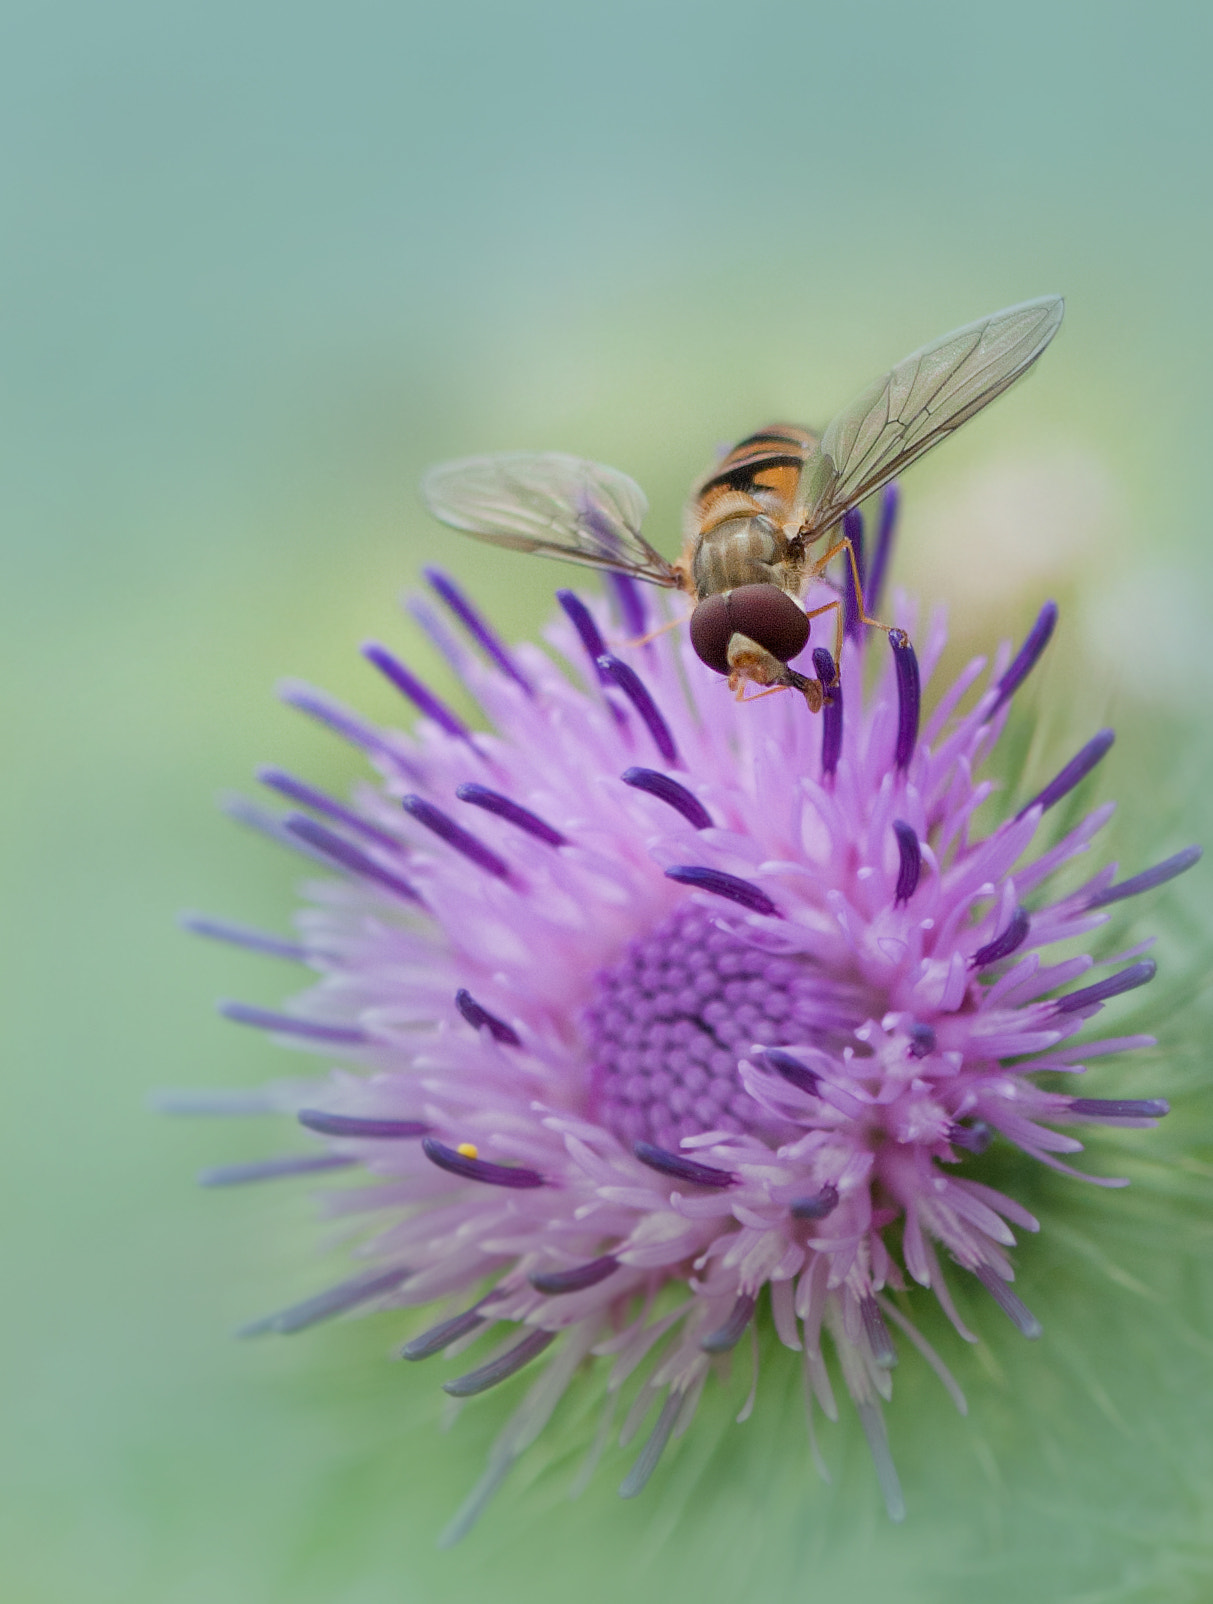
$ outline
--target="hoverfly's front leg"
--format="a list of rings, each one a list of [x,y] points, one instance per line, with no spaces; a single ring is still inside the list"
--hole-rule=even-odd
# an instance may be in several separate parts
[[[841,552],[845,550],[849,562],[859,610],[859,623],[878,628],[890,636],[894,627],[867,615],[856,555],[851,539],[844,535],[816,562],[813,575],[822,573],[830,561]],[[839,662],[845,622],[840,602],[831,602],[819,612],[831,607],[839,608],[836,631],[835,662]]]

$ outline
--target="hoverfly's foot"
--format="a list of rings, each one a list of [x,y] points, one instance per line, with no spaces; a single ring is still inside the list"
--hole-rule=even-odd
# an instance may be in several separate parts
[[[804,695],[810,712],[818,714],[829,699],[823,686],[819,680],[808,678],[789,668],[787,672],[787,687],[800,691]]]

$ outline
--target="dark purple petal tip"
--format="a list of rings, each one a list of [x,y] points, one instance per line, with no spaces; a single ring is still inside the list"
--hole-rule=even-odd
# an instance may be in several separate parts
[[[595,669],[597,679],[605,684],[607,677],[601,666],[601,660],[606,654],[606,647],[596,622],[581,598],[572,590],[560,590],[555,593],[558,602],[575,629],[582,644]]]
[[[550,1296],[570,1294],[591,1288],[615,1273],[621,1262],[613,1255],[607,1254],[583,1264],[563,1271],[532,1273],[529,1278],[531,1284],[537,1291]]]
[[[975,1155],[983,1154],[989,1147],[994,1134],[991,1126],[984,1119],[976,1118],[966,1123],[957,1122],[952,1124],[948,1131],[948,1139],[949,1143]]]
[[[860,1299],[860,1311],[865,1335],[875,1364],[884,1369],[889,1369],[896,1365],[897,1353],[876,1298],[870,1295]]]
[[[726,1353],[734,1348],[744,1334],[753,1316],[756,1305],[756,1299],[748,1294],[740,1294],[736,1300],[728,1317],[722,1325],[701,1340],[700,1346],[703,1351],[712,1354]]]
[[[898,725],[894,753],[894,766],[904,772],[912,758],[918,734],[921,694],[919,665],[913,645],[906,633],[898,628],[890,631],[888,636],[894,659],[898,692]]]
[[[858,637],[862,631],[860,598],[850,560],[844,562],[844,636],[849,639]],[[842,529],[844,537],[850,541],[861,585],[864,585],[864,521],[861,511],[853,506],[844,513]]]
[[[267,1334],[291,1334],[308,1328],[368,1302],[396,1288],[412,1273],[406,1268],[397,1267],[389,1270],[380,1269],[351,1278],[301,1302],[245,1325],[236,1332],[237,1337],[246,1338]]]
[[[333,1025],[234,1001],[223,1001],[218,1006],[219,1014],[232,1022],[334,1046],[365,1046],[369,1038],[359,1029]]]
[[[837,1189],[832,1183],[826,1183],[814,1194],[794,1200],[790,1206],[790,1213],[795,1218],[805,1220],[819,1220],[828,1216],[838,1206],[839,1194]]]
[[[392,894],[411,902],[420,902],[419,893],[407,880],[385,868],[349,840],[306,815],[292,814],[285,817],[284,826],[289,835],[329,861],[332,865],[378,885]]]
[[[917,834],[911,825],[901,819],[895,819],[891,825],[897,840],[899,855],[899,867],[895,890],[895,904],[903,904],[909,901],[917,888],[920,876],[922,863],[921,849]]]
[[[1091,897],[1087,903],[1088,908],[1099,908],[1153,889],[1185,872],[1199,861],[1203,851],[1199,845],[1192,845],[1151,868],[1140,873]]]
[[[460,988],[455,995],[456,1006],[463,1018],[475,1029],[487,1028],[495,1041],[504,1045],[521,1046],[521,1039],[515,1030],[507,1023],[491,1013],[475,1000],[468,990]]]
[[[646,1142],[641,1141],[634,1144],[632,1149],[636,1158],[650,1168],[669,1177],[691,1184],[723,1189],[735,1184],[736,1177],[730,1172],[715,1168]]]
[[[878,614],[885,580],[891,555],[900,503],[900,493],[898,485],[895,481],[885,485],[881,500],[877,535],[871,564],[865,579],[865,603],[870,615]]]
[[[558,1333],[551,1331],[533,1330],[509,1351],[475,1370],[443,1384],[443,1390],[453,1397],[469,1397],[485,1391],[512,1377],[545,1350],[554,1340]]]
[[[781,911],[767,894],[748,880],[704,866],[692,865],[676,865],[665,870],[666,877],[699,890],[710,892],[739,904],[758,914],[774,917],[778,917]]]
[[[972,968],[983,968],[1009,956],[1019,948],[1028,935],[1030,927],[1030,917],[1023,905],[1017,907],[1004,930],[974,953],[970,961]]]
[[[823,779],[830,779],[836,772],[841,753],[843,733],[843,692],[833,657],[827,649],[819,647],[813,649],[812,655],[815,672],[823,692],[821,766]]]
[[[1089,1007],[1097,1006],[1114,997],[1146,984],[1155,977],[1157,966],[1153,960],[1142,960],[1103,980],[1062,997],[1055,1002],[1055,1010],[1061,1014],[1073,1013]]]
[[[208,1188],[232,1186],[281,1179],[285,1179],[350,1167],[357,1162],[354,1158],[330,1153],[312,1153],[208,1168],[198,1175],[198,1184]]]
[[[432,1326],[404,1345],[400,1350],[400,1358],[412,1361],[418,1361],[435,1355],[484,1324],[487,1316],[482,1312],[482,1300],[467,1310]]]
[[[760,1061],[774,1071],[791,1084],[809,1095],[817,1096],[820,1083],[820,1076],[803,1064],[795,1057],[783,1049],[766,1048],[760,1056]]]
[[[1170,1103],[1165,1099],[1117,1099],[1075,1098],[1070,1100],[1068,1107],[1069,1113],[1080,1118],[1113,1122],[1123,1120],[1130,1121],[1151,1120],[1163,1117],[1170,1112]]]
[[[1047,811],[1068,794],[1096,767],[1114,743],[1115,731],[1107,727],[1092,738],[1037,796],[1020,809],[1016,819],[1022,818],[1035,807]]]
[[[428,1133],[430,1127],[427,1123],[415,1120],[353,1116],[316,1109],[302,1109],[296,1116],[301,1126],[319,1134],[337,1137],[395,1140],[420,1137]]]
[[[616,686],[625,695],[645,724],[662,758],[673,767],[680,763],[677,747],[671,732],[641,678],[628,664],[611,654],[604,654],[598,658],[598,666],[606,680]]]
[[[1045,650],[1054,631],[1058,617],[1057,604],[1050,600],[1045,603],[1019,651],[997,684],[997,696],[990,713],[996,712],[1012,696],[1034,667]]]
[[[1037,1318],[992,1267],[980,1263],[973,1272],[994,1301],[1024,1336],[1030,1339],[1038,1338],[1042,1333],[1043,1328]]]
[[[505,879],[509,878],[509,867],[501,858],[470,832],[465,830],[434,804],[413,793],[402,798],[402,806],[405,812],[478,867],[497,878]]]
[[[533,695],[533,688],[518,667],[500,639],[455,583],[451,577],[441,570],[429,566],[424,571],[425,578],[439,597],[493,663],[529,695]]]
[[[459,800],[491,813],[548,845],[557,846],[565,844],[566,837],[540,817],[502,794],[482,785],[474,783],[467,783],[457,786],[456,795]]]
[[[527,1167],[502,1165],[463,1153],[427,1135],[422,1141],[422,1148],[428,1158],[438,1167],[460,1178],[513,1189],[533,1189],[546,1185],[544,1177],[538,1172]]]
[[[909,1039],[909,1055],[916,1059],[922,1059],[934,1052],[936,1044],[936,1034],[934,1028],[924,1023],[916,1022],[908,1027],[906,1033]]]
[[[693,793],[670,776],[645,768],[633,767],[626,770],[621,777],[624,783],[657,798],[680,813],[695,829],[700,830],[710,827],[713,821],[706,808]]]
[[[365,642],[361,648],[363,656],[384,675],[393,686],[412,702],[421,714],[430,718],[450,735],[470,740],[470,729],[435,694],[385,647],[376,642]]]

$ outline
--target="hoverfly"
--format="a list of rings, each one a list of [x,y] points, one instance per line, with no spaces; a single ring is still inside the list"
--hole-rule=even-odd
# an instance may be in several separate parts
[[[1036,361],[1059,329],[1064,300],[1051,295],[1002,310],[940,338],[904,359],[835,416],[820,436],[797,425],[773,424],[742,440],[693,488],[685,516],[683,553],[675,563],[664,558],[640,533],[647,501],[637,483],[618,470],[560,453],[514,453],[467,458],[438,465],[423,478],[423,493],[430,510],[443,522],[493,544],[618,572],[689,595],[691,643],[702,662],[722,674],[740,698],[747,684],[800,690],[814,712],[824,703],[823,687],[788,666],[808,643],[812,616],[835,610],[835,663],[842,644],[841,598],[807,613],[798,600],[840,553],[850,562],[862,623],[889,630],[866,614],[855,555],[845,535],[814,551],[845,514],[1000,395]]]

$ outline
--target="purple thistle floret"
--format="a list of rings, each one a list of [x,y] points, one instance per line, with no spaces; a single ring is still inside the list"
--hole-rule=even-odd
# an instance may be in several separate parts
[[[453,582],[430,572],[430,584],[487,659],[460,658],[461,671],[492,732],[477,735],[384,647],[366,654],[423,715],[414,734],[373,729],[304,687],[287,696],[364,751],[378,777],[347,805],[271,769],[262,778],[301,811],[278,817],[241,805],[234,812],[327,870],[293,943],[197,915],[191,929],[318,970],[321,979],[285,1010],[224,1004],[226,1016],[343,1065],[318,1081],[275,1083],[260,1106],[296,1117],[313,1150],[206,1172],[209,1186],[334,1170],[364,1171],[367,1183],[329,1193],[332,1213],[374,1218],[361,1273],[245,1330],[291,1332],[352,1309],[431,1309],[402,1355],[415,1361],[483,1339],[489,1345],[446,1391],[469,1397],[543,1362],[447,1539],[465,1533],[591,1355],[605,1365],[608,1416],[626,1395],[624,1440],[657,1413],[620,1492],[636,1495],[693,1415],[703,1387],[758,1318],[802,1356],[807,1398],[835,1416],[833,1369],[856,1405],[891,1516],[905,1513],[881,1415],[903,1333],[964,1405],[954,1379],[888,1294],[928,1287],[967,1340],[943,1270],[949,1261],[1028,1337],[1041,1325],[1011,1289],[1013,1228],[1038,1229],[1030,1212],[978,1179],[982,1152],[998,1138],[1068,1175],[1075,1123],[1146,1127],[1168,1110],[1162,1098],[1079,1098],[1037,1085],[1040,1072],[1081,1074],[1087,1060],[1150,1045],[1141,1034],[1078,1042],[1096,1012],[1154,976],[1148,959],[1075,987],[1100,959],[1043,955],[1106,924],[1105,906],[1154,888],[1195,863],[1195,848],[1113,885],[1115,865],[1052,896],[1049,883],[1087,850],[1112,811],[1100,806],[1057,841],[1042,816],[1093,770],[1112,740],[1102,731],[1020,811],[983,833],[973,818],[993,786],[978,776],[1057,618],[1050,602],[1018,655],[972,665],[949,692],[930,694],[943,631],[932,629],[921,658],[899,629],[865,689],[865,631],[845,640],[838,683],[827,651],[811,654],[828,703],[817,720],[794,693],[739,706],[678,630],[643,645],[630,639],[644,617],[626,590],[615,608],[563,591],[551,658],[537,647],[506,648]],[[887,495],[872,567],[874,594],[886,565],[896,496]]]

